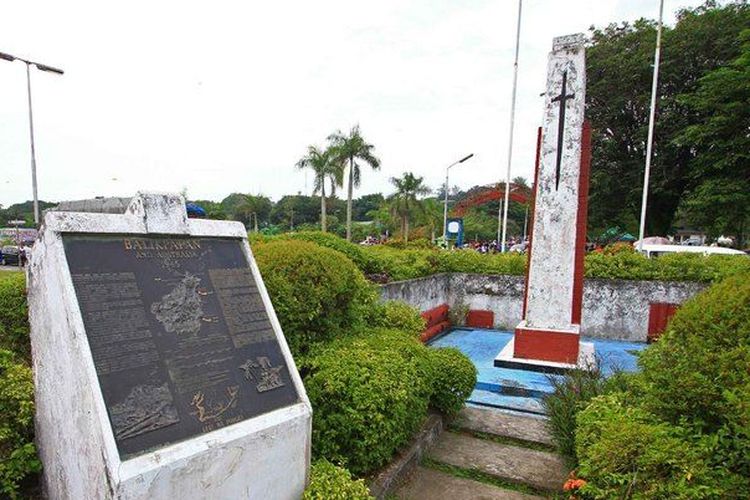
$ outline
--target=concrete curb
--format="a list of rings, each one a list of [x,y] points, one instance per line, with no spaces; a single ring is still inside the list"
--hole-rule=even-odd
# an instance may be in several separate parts
[[[371,495],[378,500],[383,500],[417,467],[428,448],[437,441],[444,429],[444,421],[441,415],[433,413],[428,416],[421,429],[407,447],[399,453],[395,459],[375,476],[369,487]]]

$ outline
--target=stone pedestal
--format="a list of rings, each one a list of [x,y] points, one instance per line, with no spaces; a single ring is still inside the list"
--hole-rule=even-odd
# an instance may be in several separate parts
[[[29,273],[29,299],[36,405],[36,431],[47,496],[56,499],[299,499],[307,481],[310,457],[311,407],[248,244],[244,225],[236,222],[188,219],[180,195],[138,194],[123,214],[45,212],[40,237],[35,246]]]

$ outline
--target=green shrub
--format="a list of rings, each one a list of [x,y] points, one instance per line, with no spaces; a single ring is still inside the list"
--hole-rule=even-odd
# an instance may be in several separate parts
[[[330,233],[326,233],[319,231],[301,231],[303,232],[289,233],[283,236],[289,239],[307,241],[341,252],[354,262],[361,271],[366,274],[374,274],[383,272],[383,268],[378,261],[365,252],[361,246],[347,241],[345,239]]]
[[[515,275],[519,276],[525,274],[527,256],[516,253],[496,254],[482,254],[476,251],[467,249],[459,251],[444,251],[439,254],[439,268],[440,272],[456,272],[490,274]]]
[[[362,249],[379,263],[382,272],[386,274],[390,280],[397,281],[416,278],[430,275],[440,272],[437,263],[440,254],[439,250],[406,249],[401,249],[389,247],[382,245],[367,247]]]
[[[650,259],[628,247],[620,247],[615,251],[604,253],[590,253],[585,256],[585,276],[591,278],[599,278],[633,280],[651,280],[716,282],[728,277],[739,273],[750,272],[750,259],[742,256],[720,255],[712,255],[706,256],[699,254],[677,253],[661,256],[657,258]]]
[[[329,340],[356,330],[362,326],[365,311],[375,303],[377,294],[352,262],[341,253],[304,241],[279,240],[260,245],[255,248],[254,253],[266,286],[290,347],[295,355],[304,355],[314,343]]]
[[[683,305],[673,318],[658,343],[645,350],[640,359],[644,391],[643,404],[650,411],[666,421],[674,424],[689,425],[702,434],[712,434],[720,445],[716,452],[732,471],[750,476],[750,318],[750,273],[742,273],[713,286]]]
[[[708,462],[710,450],[699,442],[691,441],[690,434],[686,429],[659,421],[658,417],[640,408],[624,404],[628,397],[621,392],[595,398],[589,406],[579,413],[576,447],[580,462],[578,474],[588,482],[579,492],[582,497],[602,499],[617,498],[666,499],[691,498],[737,498],[742,492],[742,479],[711,468]]]
[[[386,463],[398,449],[408,441],[426,416],[430,394],[429,379],[430,367],[424,354],[424,346],[404,332],[381,330],[357,337],[335,341],[310,358],[305,386],[313,408],[313,454],[346,465],[355,475],[361,475],[376,469]]]
[[[303,500],[367,500],[372,498],[367,487],[362,479],[357,480],[353,479],[350,472],[346,469],[335,465],[324,459],[321,459],[312,464],[310,483],[306,489],[303,496]]]
[[[375,304],[370,313],[371,317],[370,324],[380,327],[400,330],[412,334],[416,337],[425,330],[426,324],[418,309],[402,301],[389,301]]]
[[[15,499],[24,480],[41,469],[33,442],[33,420],[34,412],[32,372],[28,366],[14,361],[13,353],[0,349],[0,493]]]
[[[14,353],[21,359],[30,362],[30,347],[27,305],[25,287],[25,274],[18,272],[3,272],[0,276],[0,349],[8,350]]]
[[[472,361],[457,349],[453,348],[427,348],[432,371],[431,381],[432,385],[432,395],[429,401],[432,407],[449,416],[457,414],[464,406],[466,400],[472,392],[476,384],[477,376],[477,371]]]

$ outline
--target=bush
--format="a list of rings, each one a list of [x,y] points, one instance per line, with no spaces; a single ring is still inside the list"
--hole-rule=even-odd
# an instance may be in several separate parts
[[[585,276],[591,278],[621,279],[630,280],[650,280],[716,282],[739,273],[750,272],[750,259],[741,256],[721,255],[709,255],[678,253],[666,255],[653,259],[649,259],[643,255],[636,252],[630,247],[619,246],[616,250],[603,253],[590,253],[585,256]]]
[[[439,250],[402,249],[394,248],[381,245],[367,247],[364,249],[373,259],[377,260],[382,271],[392,280],[397,281],[416,278],[430,275],[440,272],[437,263],[440,254]]]
[[[515,275],[524,275],[526,266],[527,256],[517,253],[495,254],[482,254],[473,250],[461,250],[459,251],[444,251],[439,254],[439,268],[440,272],[456,272],[490,274]]]
[[[383,268],[377,260],[364,251],[362,247],[333,234],[319,231],[301,231],[303,232],[289,233],[283,237],[293,240],[300,240],[307,241],[341,252],[354,262],[361,271],[366,274],[374,274],[383,272]]]
[[[750,477],[750,368],[750,273],[742,273],[713,286],[682,306],[675,315],[657,344],[644,351],[639,362],[642,369],[641,376],[644,382],[643,404],[650,411],[666,421],[675,424],[689,425],[702,434],[712,434],[719,444],[717,457],[724,461],[731,470]]]
[[[693,498],[736,498],[742,493],[740,477],[729,476],[710,467],[707,459],[711,452],[699,442],[691,441],[689,432],[682,428],[659,421],[656,416],[640,408],[624,404],[627,396],[621,392],[609,395],[595,398],[589,406],[578,415],[578,431],[576,441],[577,455],[582,458],[578,472],[587,482],[579,492],[585,498],[635,498],[654,499]]]
[[[18,272],[3,272],[0,276],[0,349],[9,350],[28,363],[30,362],[30,349],[29,330],[25,284],[25,274]]]
[[[367,487],[362,479],[354,480],[348,470],[333,464],[324,459],[321,459],[312,464],[310,484],[305,491],[303,496],[303,500],[367,500],[372,498]]]
[[[389,301],[375,304],[370,313],[371,317],[370,324],[380,327],[394,329],[406,332],[416,337],[424,331],[426,327],[426,322],[422,317],[418,309],[402,301]]]
[[[386,463],[397,450],[408,441],[426,416],[430,394],[429,379],[430,367],[424,354],[425,347],[406,333],[381,329],[365,336],[339,340],[322,349],[317,356],[310,358],[309,372],[305,380],[305,386],[313,408],[313,454],[345,465],[356,475],[365,474]]]
[[[33,422],[34,412],[32,371],[27,365],[15,362],[13,353],[0,349],[0,493],[11,498],[17,498],[23,480],[42,469],[33,442]]]
[[[477,371],[472,361],[457,349],[453,348],[427,349],[431,366],[432,375],[431,379],[433,392],[430,401],[432,407],[449,416],[457,414],[464,406],[466,400],[472,392],[476,384],[477,376]]]
[[[307,242],[282,240],[256,246],[254,253],[266,286],[292,352],[297,356],[306,354],[313,344],[344,335],[361,327],[366,310],[376,302],[376,295],[372,287],[351,261],[339,252]]]

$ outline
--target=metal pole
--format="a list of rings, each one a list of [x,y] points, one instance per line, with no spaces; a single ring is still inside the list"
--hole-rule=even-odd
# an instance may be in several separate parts
[[[514,125],[517,85],[520,32],[521,24],[522,0],[518,1],[518,12],[516,36],[512,96],[510,120],[510,126],[508,152],[507,170],[506,174],[505,191],[503,210],[502,227],[501,252],[505,253],[505,242],[507,235],[507,222],[511,174],[512,150],[513,145]]]
[[[444,199],[444,206],[443,229],[443,239],[446,240],[447,236],[447,215],[448,209],[447,211],[448,201],[448,192],[449,180],[448,178],[450,166],[446,170],[445,188]]]
[[[34,217],[35,225],[39,226],[39,211],[37,183],[34,135],[33,125],[32,102],[30,80],[30,64],[26,63],[28,103],[30,135],[31,151],[31,167],[32,175],[33,197]]]
[[[643,240],[645,236],[645,225],[649,183],[654,129],[655,123],[655,113],[660,59],[662,24],[664,0],[660,0],[659,17],[655,52],[654,59],[654,68],[651,95],[646,157],[640,222],[638,251],[642,249]]]
[[[524,222],[523,237],[523,241],[525,241],[527,236],[528,218],[528,204],[526,205]]]

